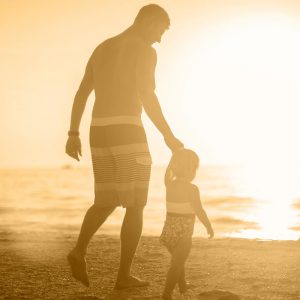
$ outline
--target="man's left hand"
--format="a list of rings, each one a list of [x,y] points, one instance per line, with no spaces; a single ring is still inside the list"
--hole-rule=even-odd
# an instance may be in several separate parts
[[[172,152],[176,152],[175,151],[180,149],[184,147],[184,145],[180,140],[173,136],[174,137],[168,138],[166,138],[164,139],[166,144],[170,149]]]

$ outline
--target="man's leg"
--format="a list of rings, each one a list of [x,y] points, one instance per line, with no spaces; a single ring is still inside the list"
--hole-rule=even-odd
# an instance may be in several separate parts
[[[94,234],[105,221],[115,208],[115,206],[111,207],[97,207],[96,205],[92,205],[87,211],[83,221],[77,243],[74,249],[70,252],[68,256],[68,260],[72,270],[73,277],[82,282],[84,285],[89,286],[89,282],[88,277],[86,270],[86,266],[85,257],[87,249],[88,244],[90,240]]]
[[[126,213],[123,222],[121,230],[121,253],[119,270],[115,287],[116,289],[120,289],[132,287],[138,287],[147,286],[149,283],[145,281],[142,281],[130,275],[131,266],[140,238],[142,232],[143,222],[143,207],[132,207],[126,209]]]
[[[94,203],[94,205],[90,207],[86,213],[86,214],[83,221],[77,243],[74,250],[81,256],[85,256],[86,254],[87,247],[90,240],[95,233],[106,220],[109,215],[114,211],[115,207],[116,206],[110,207],[97,207]]]

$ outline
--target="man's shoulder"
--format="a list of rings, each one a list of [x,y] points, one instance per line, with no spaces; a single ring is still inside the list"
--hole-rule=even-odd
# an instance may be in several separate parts
[[[109,38],[103,41],[96,46],[93,52],[94,53],[96,53],[100,51],[104,48],[109,46],[113,41],[115,38],[116,37],[112,37],[110,38]]]
[[[151,61],[155,61],[157,56],[156,51],[152,46],[144,42],[144,41],[137,37],[120,34],[120,35],[115,36],[107,39],[98,44],[94,50],[91,56],[93,58],[97,57],[101,57],[102,53],[108,53],[112,51],[116,51],[123,50],[127,49],[131,54],[136,53],[137,56],[140,56]]]
[[[93,62],[93,61],[97,60],[102,57],[103,51],[105,52],[112,42],[113,38],[108,38],[97,45],[92,52],[91,56],[90,57],[90,61]]]

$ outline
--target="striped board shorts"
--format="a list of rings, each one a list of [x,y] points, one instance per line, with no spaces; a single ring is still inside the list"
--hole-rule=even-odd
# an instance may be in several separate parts
[[[112,206],[120,206],[127,207],[138,206],[142,207],[146,205],[147,200],[152,161],[148,146],[145,132],[140,117],[132,116],[116,116],[118,117],[100,118],[93,117],[90,129],[90,143],[94,177],[95,205],[103,207]]]

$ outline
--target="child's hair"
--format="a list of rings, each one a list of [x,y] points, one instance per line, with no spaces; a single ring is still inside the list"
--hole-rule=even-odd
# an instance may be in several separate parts
[[[177,178],[183,178],[189,181],[191,181],[195,178],[196,171],[199,166],[199,158],[197,154],[193,151],[192,150],[183,148],[175,152],[172,156],[168,166],[166,170],[165,177],[165,184],[166,186],[171,182]]]

